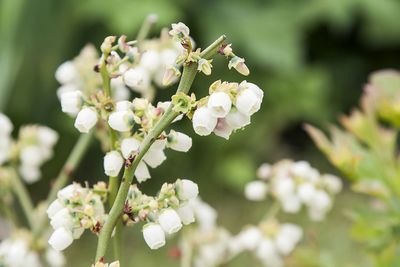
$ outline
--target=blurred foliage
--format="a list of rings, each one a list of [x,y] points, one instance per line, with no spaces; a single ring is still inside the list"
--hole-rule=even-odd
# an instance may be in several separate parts
[[[156,190],[165,179],[171,181],[178,177],[194,177],[199,182],[203,197],[216,204],[222,195],[230,195],[232,201],[241,202],[241,186],[252,178],[259,163],[287,157],[311,159],[327,168],[327,163],[316,154],[302,128],[303,122],[310,122],[320,126],[335,119],[338,114],[347,111],[355,102],[361,92],[360,87],[368,73],[379,68],[400,68],[398,57],[400,40],[400,2],[396,0],[255,0],[243,1],[237,0],[171,1],[92,0],[84,1],[73,0],[55,1],[1,0],[0,8],[0,110],[8,114],[17,126],[28,122],[43,123],[59,131],[61,136],[55,159],[45,168],[46,178],[31,188],[37,199],[57,173],[78,135],[71,120],[60,112],[60,106],[55,93],[57,86],[54,76],[55,68],[64,61],[75,56],[86,43],[100,44],[105,35],[124,33],[131,37],[137,30],[144,17],[150,12],[159,14],[160,22],[152,34],[157,35],[161,27],[175,21],[183,21],[190,27],[197,43],[203,45],[222,33],[226,33],[239,55],[245,57],[252,72],[248,79],[264,88],[266,94],[262,110],[254,118],[254,122],[247,129],[232,136],[230,142],[224,142],[216,137],[203,138],[195,136],[193,149],[188,154],[170,153],[168,162],[153,172],[155,179],[144,185],[145,190]],[[97,143],[91,149],[76,175],[79,181],[89,180],[93,181],[104,178],[100,150]],[[234,82],[241,78],[236,74],[227,70],[195,82],[194,89],[206,92],[209,84],[223,75]],[[170,92],[160,91],[160,99],[166,99]],[[179,129],[191,134],[193,130],[187,125]],[[215,69],[222,69],[221,62],[216,61]]]

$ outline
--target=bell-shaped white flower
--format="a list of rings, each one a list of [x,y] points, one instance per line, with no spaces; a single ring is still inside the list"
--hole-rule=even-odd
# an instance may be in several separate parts
[[[124,161],[120,153],[119,152],[114,150],[109,152],[105,155],[103,165],[104,165],[105,175],[113,177],[118,176],[119,173],[123,165]]]
[[[133,103],[129,101],[125,100],[123,101],[119,101],[117,102],[115,107],[116,111],[124,111],[131,110],[133,107]]]
[[[122,154],[125,159],[128,159],[131,153],[135,152],[139,149],[140,145],[140,141],[135,138],[131,137],[129,138],[124,138],[121,143],[121,150]]]
[[[154,250],[159,248],[165,245],[166,241],[165,240],[165,234],[163,230],[159,224],[153,223],[147,223],[147,224],[143,226],[143,236],[146,243],[150,248]]]
[[[63,208],[52,216],[51,219],[50,223],[54,230],[55,229],[62,227],[69,229],[71,228],[73,224],[73,220],[71,215],[69,212],[68,208]]]
[[[61,267],[65,266],[66,262],[64,255],[58,251],[55,250],[51,248],[48,248],[45,255],[46,260],[49,264],[50,266],[55,267]]]
[[[183,224],[186,225],[193,223],[195,220],[193,208],[188,204],[185,204],[176,210]]]
[[[300,211],[301,207],[301,202],[300,198],[296,195],[294,194],[290,194],[292,195],[285,195],[285,196],[280,198],[280,199],[282,206],[283,211],[287,212],[288,213],[296,213]]]
[[[250,124],[250,116],[242,113],[237,110],[236,108],[232,108],[230,112],[227,114],[226,118],[225,118],[228,125],[234,130],[242,128]]]
[[[36,182],[40,179],[41,175],[41,172],[39,167],[34,165],[22,164],[21,164],[18,169],[21,176],[25,182],[31,184]]]
[[[206,107],[200,107],[194,112],[192,120],[193,124],[194,131],[199,135],[204,136],[209,135],[215,128],[217,124],[217,118],[213,116],[209,109]]]
[[[56,230],[53,233],[49,239],[48,242],[54,250],[59,251],[61,251],[65,249],[72,244],[73,240],[73,237],[70,231],[63,227],[61,227]]]
[[[10,119],[5,115],[2,113],[0,113],[0,136],[5,136],[9,135],[12,131],[13,130],[13,126]]]
[[[141,183],[151,178],[151,176],[149,172],[148,168],[144,162],[142,161],[140,161],[136,169],[134,174],[138,182]]]
[[[171,131],[168,136],[167,141],[167,146],[172,149],[178,151],[182,152],[186,152],[191,148],[192,144],[192,138],[185,134],[171,130]]]
[[[179,52],[173,49],[163,49],[161,53],[162,64],[165,66],[174,65],[178,56],[179,56]]]
[[[246,250],[253,250],[258,246],[262,239],[262,233],[258,227],[252,226],[241,231],[238,237],[239,241]]]
[[[46,211],[48,215],[49,218],[51,218],[58,212],[64,208],[64,206],[60,201],[58,198],[51,203]]]
[[[140,62],[140,66],[141,66],[148,71],[152,73],[153,73],[156,71],[157,71],[161,64],[161,57],[159,53],[157,51],[153,50],[148,50],[141,54]]]
[[[232,104],[232,102],[228,94],[224,92],[215,92],[210,95],[210,96],[208,100],[208,104],[207,105],[212,115],[218,118],[222,118],[226,116],[229,112],[231,108]]]
[[[250,90],[261,100],[262,100],[264,95],[264,91],[256,85],[256,84],[245,81],[244,80],[245,85],[243,86],[245,86]],[[242,82],[241,85],[242,87]]]
[[[193,199],[197,197],[199,192],[197,184],[190,180],[184,179],[183,179],[178,182],[177,191],[179,199],[184,200],[188,200]]]
[[[143,88],[148,86],[150,82],[149,76],[145,69],[144,69],[140,67],[135,67],[137,68],[132,68],[128,70],[124,73],[123,78],[125,82],[126,85],[134,89],[138,89]]]
[[[57,196],[59,199],[64,200],[70,199],[73,195],[76,190],[77,186],[75,184],[71,184],[67,186],[58,191]]]
[[[158,217],[158,221],[163,230],[168,234],[172,234],[178,232],[182,227],[182,223],[180,218],[178,214],[174,209],[169,208],[167,209],[162,210]]]
[[[88,133],[96,124],[98,120],[97,113],[95,109],[90,107],[86,107],[82,109],[81,109],[76,118],[74,126],[82,133]]]
[[[59,137],[57,132],[50,128],[48,127],[42,126],[37,128],[37,135],[39,143],[44,146],[49,147],[53,147],[57,142]]]
[[[227,122],[225,118],[218,118],[217,124],[213,132],[214,132],[214,134],[223,138],[227,140],[229,140],[229,138],[233,130],[233,129]]]
[[[245,89],[239,93],[236,99],[235,105],[238,110],[243,114],[250,116],[259,110],[261,106],[262,101],[253,91],[249,89]]]
[[[255,201],[260,201],[265,199],[268,191],[268,187],[267,186],[264,182],[260,181],[252,181],[246,184],[244,192],[245,192],[245,197],[250,200]]]
[[[43,163],[42,150],[38,145],[29,145],[22,148],[20,154],[20,159],[22,164],[24,165],[35,166],[39,166]]]
[[[55,77],[59,83],[63,84],[70,83],[76,81],[79,77],[79,75],[77,69],[72,61],[67,61],[63,63],[57,68],[57,69],[55,73]]]
[[[166,156],[164,152],[164,149],[166,145],[166,140],[156,140],[150,147],[143,158],[143,159],[150,167],[155,168],[162,164],[166,159]]]
[[[113,129],[120,132],[126,132],[130,131],[134,123],[134,115],[132,111],[133,110],[121,110],[123,111],[118,111],[111,113],[108,119],[108,123],[112,129]]]
[[[62,93],[61,95],[61,103],[62,111],[71,115],[77,115],[80,110],[83,102],[82,99],[82,95],[81,91],[77,90],[69,92]]]

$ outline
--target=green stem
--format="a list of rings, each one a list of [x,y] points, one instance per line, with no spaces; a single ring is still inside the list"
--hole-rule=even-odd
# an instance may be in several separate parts
[[[155,14],[151,14],[147,16],[142,25],[137,36],[137,41],[139,45],[148,35],[151,29],[155,23],[156,23],[157,19]]]
[[[24,184],[21,180],[21,179],[17,173],[16,170],[13,170],[12,181],[13,185],[13,189],[19,201],[25,216],[26,217],[28,222],[31,229],[33,229],[35,225],[35,221],[33,216],[34,214],[34,208],[32,200]]]
[[[81,135],[72,150],[55,181],[52,186],[51,190],[45,202],[47,206],[56,199],[58,191],[66,185],[71,174],[74,172],[88,148],[93,136],[93,132],[89,132],[91,133]],[[46,213],[42,213],[38,219],[37,218],[38,223],[36,228],[33,233],[35,238],[40,237],[46,228],[48,222]]]
[[[179,114],[179,113],[172,111],[172,104],[169,107],[154,127],[144,139],[141,145],[140,150],[131,163],[128,160],[125,168],[121,184],[114,203],[110,211],[108,218],[101,231],[99,237],[96,255],[96,262],[104,257],[107,249],[109,240],[110,240],[113,229],[119,217],[121,216],[129,189],[131,183],[134,177],[134,173],[139,163],[150,147],[159,136],[172,122]],[[181,92],[188,93],[190,89],[196,73],[197,63],[193,63],[184,67],[183,74],[178,87],[178,91]],[[203,51],[202,56],[204,58],[210,58],[216,53],[225,40],[225,36],[222,36],[209,46],[209,47]]]

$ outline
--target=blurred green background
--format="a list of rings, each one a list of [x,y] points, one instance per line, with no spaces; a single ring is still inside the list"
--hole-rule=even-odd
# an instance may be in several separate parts
[[[147,13],[157,13],[160,21],[150,35],[157,36],[161,28],[177,21],[186,23],[199,47],[204,46],[224,32],[237,53],[244,58],[251,70],[248,80],[259,85],[266,93],[262,108],[253,118],[253,123],[243,131],[232,135],[228,142],[213,135],[207,138],[196,136],[187,120],[179,124],[178,129],[193,136],[194,144],[190,152],[185,154],[169,152],[167,162],[152,172],[154,178],[143,186],[146,192],[155,192],[164,181],[172,181],[179,177],[187,177],[199,183],[202,197],[220,211],[220,222],[233,231],[238,231],[242,224],[255,222],[262,217],[263,205],[246,202],[241,192],[245,182],[254,179],[256,169],[262,162],[273,162],[285,157],[307,160],[323,171],[335,172],[317,150],[302,129],[303,122],[311,123],[322,127],[334,122],[339,114],[347,112],[355,105],[370,72],[381,68],[400,68],[400,0],[277,0],[273,1],[251,0],[194,1],[174,0],[157,1],[53,0],[0,0],[0,110],[10,116],[16,126],[28,123],[43,123],[55,129],[61,134],[56,157],[45,166],[45,178],[30,188],[35,200],[43,198],[50,181],[57,173],[78,136],[71,119],[62,113],[55,93],[58,85],[54,77],[55,68],[62,62],[75,56],[86,43],[93,43],[98,46],[106,35],[126,34],[133,39]],[[303,265],[308,266],[366,266],[366,257],[348,237],[349,222],[344,215],[345,210],[366,202],[359,196],[345,192],[338,200],[331,217],[321,224],[311,224],[304,219],[299,220],[313,228],[303,243],[317,248],[323,265]],[[175,266],[179,264],[172,259],[166,260],[168,248],[159,250],[151,256],[137,228],[128,230],[126,249],[134,266]],[[76,180],[93,182],[105,178],[102,169],[102,154],[96,141],[76,174]],[[95,245],[93,236],[77,242],[67,252],[71,259],[69,266],[88,266],[93,256]],[[243,78],[233,71],[228,71],[223,60],[215,60],[213,75],[195,81],[194,90],[206,90],[211,82],[220,78],[231,81],[239,81]],[[245,255],[228,266],[242,266],[251,259]],[[159,93],[160,100],[167,100],[173,89],[167,89]]]

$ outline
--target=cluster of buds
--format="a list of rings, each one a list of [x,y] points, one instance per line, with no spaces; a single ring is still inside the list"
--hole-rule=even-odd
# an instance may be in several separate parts
[[[19,167],[18,168],[20,174],[26,182],[31,183],[38,181],[41,176],[40,166],[52,157],[53,153],[53,148],[58,140],[58,134],[53,130],[45,126],[33,125],[24,126],[20,128],[18,139],[14,141],[11,136],[13,128],[11,121],[5,115],[0,113],[0,165],[6,164],[7,162],[18,163]]]
[[[166,160],[166,156],[164,151],[167,147],[180,152],[187,152],[190,148],[192,144],[192,141],[190,137],[182,133],[171,130],[168,135],[164,133],[161,138],[155,141],[148,150],[135,171],[135,177],[139,183],[143,182],[152,177],[151,176],[147,166],[152,168],[156,168]],[[116,150],[113,150],[107,153],[104,158],[104,169],[107,176],[117,176],[122,168],[124,163],[124,159],[128,159],[139,151],[143,137],[138,135],[123,138],[120,143],[120,151]]]
[[[72,243],[74,239],[78,239],[83,233],[85,229],[89,229],[95,233],[99,232],[106,219],[106,216],[103,203],[107,194],[107,189],[104,182],[100,182],[91,189],[82,186],[76,183],[67,186],[58,192],[57,199],[53,201],[47,210],[48,217],[51,219],[50,223],[54,230],[48,242],[56,251],[61,251],[68,247]]]
[[[279,202],[284,212],[291,213],[296,213],[300,211],[302,204],[306,206],[311,219],[315,221],[319,221],[324,219],[327,212],[331,209],[334,195],[340,192],[342,188],[341,180],[336,176],[329,174],[320,174],[317,169],[312,168],[308,162],[302,161],[295,162],[288,160],[282,160],[272,166],[264,163],[258,170],[258,176],[259,180],[253,181],[248,183],[245,188],[245,195],[249,200],[258,201],[262,201],[267,197],[268,193]]]
[[[303,234],[302,228],[297,225],[289,223],[285,223],[281,224],[275,221],[270,220],[262,223],[258,226],[250,226],[245,228],[236,236],[231,239],[229,248],[232,255],[235,255],[243,251],[252,251],[256,256],[265,266],[272,267],[279,267],[284,266],[283,262],[283,258],[291,253],[302,238]]]
[[[197,101],[197,107],[193,114],[193,119],[192,117],[194,131],[198,134],[203,136],[211,134],[213,132],[218,136],[228,139],[233,131],[242,128],[250,123],[250,119],[253,114],[259,110],[262,102],[263,92],[257,85],[244,81],[239,84],[237,83],[222,82],[218,80],[211,85],[209,89],[210,95]]]
[[[32,239],[31,235],[25,230],[21,230],[16,232],[15,232],[13,236],[7,239],[2,240],[0,244],[0,266],[9,267],[23,267],[27,266],[34,267],[43,267],[43,266],[39,252],[35,250],[31,247]],[[63,255],[59,252],[51,248],[47,248],[45,252],[43,257],[46,261],[48,265],[44,266],[61,267],[65,265],[65,259]]]
[[[178,179],[175,183],[171,184],[165,183],[156,197],[147,196],[140,191],[135,184],[131,186],[128,195],[125,205],[123,219],[126,225],[131,225],[143,220],[147,222],[143,227],[143,232],[144,240],[151,249],[157,249],[165,245],[166,241],[166,235],[170,235],[179,231],[183,225],[187,225],[193,223],[195,219],[192,207],[188,204],[198,196],[198,185],[191,181],[184,179],[182,180]]]

